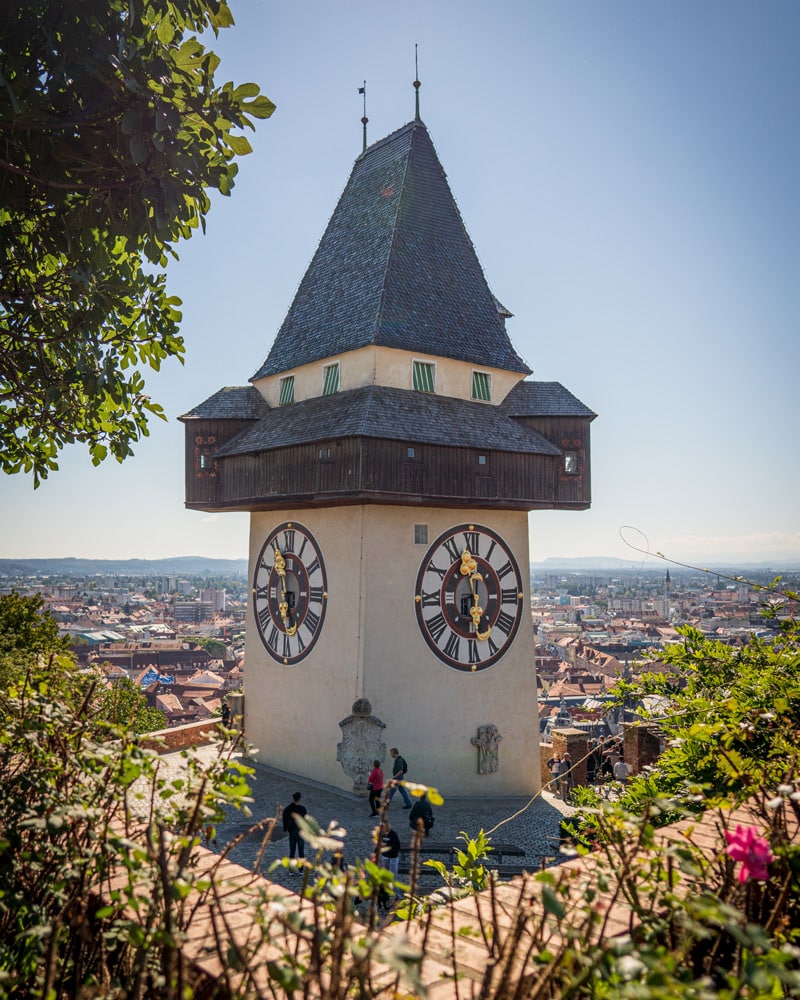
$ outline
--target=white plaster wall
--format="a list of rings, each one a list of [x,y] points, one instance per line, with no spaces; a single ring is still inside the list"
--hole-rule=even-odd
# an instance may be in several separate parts
[[[284,375],[293,374],[295,379],[295,402],[322,395],[325,365],[338,361],[340,366],[340,392],[371,384],[408,389],[412,388],[412,360],[434,362],[436,369],[436,394],[465,399],[471,399],[472,371],[477,370],[488,372],[492,375],[492,403],[497,405],[523,376],[519,374],[456,360],[386,348],[368,347],[301,366],[280,375],[269,376],[253,383],[271,407],[279,406],[280,380]]]
[[[336,745],[342,737],[338,722],[350,714],[353,701],[362,695],[371,701],[373,713],[385,723],[384,737],[387,747],[397,745],[410,762],[409,778],[436,786],[446,796],[533,794],[539,787],[537,704],[532,626],[529,614],[528,521],[525,512],[415,509],[375,505],[318,511],[255,513],[251,515],[250,572],[266,535],[281,521],[298,520],[316,536],[326,563],[329,596],[323,633],[307,658],[291,668],[275,663],[262,648],[249,610],[245,682],[245,734],[265,763],[349,790],[353,785],[336,760]],[[429,543],[450,527],[464,523],[479,523],[500,533],[514,552],[523,578],[523,621],[508,651],[494,666],[473,673],[456,670],[437,660],[420,635],[415,614],[414,592],[417,570],[429,546],[414,544],[414,523],[429,525]],[[497,724],[501,735],[499,772],[487,775],[477,774],[477,750],[470,743],[480,724]]]

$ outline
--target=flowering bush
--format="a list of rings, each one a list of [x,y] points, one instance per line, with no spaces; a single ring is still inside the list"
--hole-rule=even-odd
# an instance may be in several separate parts
[[[737,825],[734,833],[726,829],[725,836],[728,843],[727,851],[728,855],[741,864],[738,870],[738,880],[743,883],[751,879],[758,881],[767,881],[769,876],[768,866],[774,859],[767,840],[753,827],[744,827]]]

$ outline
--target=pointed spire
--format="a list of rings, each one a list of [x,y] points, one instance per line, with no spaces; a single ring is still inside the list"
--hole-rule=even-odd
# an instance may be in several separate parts
[[[421,122],[420,111],[419,88],[421,87],[421,83],[419,79],[418,66],[418,48],[416,43],[415,46],[415,79],[413,85],[415,89],[415,121]]]
[[[362,123],[362,153],[366,151],[367,147],[367,127],[368,119],[366,113],[366,81],[364,81],[363,86],[357,89],[359,94],[363,95],[363,112],[361,121]]]

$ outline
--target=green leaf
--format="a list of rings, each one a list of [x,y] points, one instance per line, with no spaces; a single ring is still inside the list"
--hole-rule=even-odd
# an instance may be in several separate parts
[[[550,914],[556,916],[559,920],[564,918],[566,911],[564,904],[550,887],[546,885],[542,887],[542,900],[545,911]]]

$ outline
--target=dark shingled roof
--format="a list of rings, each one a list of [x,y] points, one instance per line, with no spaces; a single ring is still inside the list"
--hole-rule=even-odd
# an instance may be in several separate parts
[[[460,360],[487,367],[529,374],[530,370],[515,351],[507,335],[498,303],[491,293],[425,126],[416,120],[367,149],[356,162],[348,182],[268,356],[253,380],[370,345],[376,345]]]
[[[580,417],[594,419],[597,415],[558,382],[521,381],[511,390],[500,405],[500,409],[509,417]]]
[[[223,388],[179,418],[183,421],[198,419],[212,420],[216,419],[259,420],[269,410],[269,406],[259,392],[252,385]]]
[[[413,442],[533,454],[560,455],[560,449],[532,430],[511,419],[491,405],[416,391],[371,385],[346,392],[323,396],[272,409],[254,426],[242,432],[217,451],[216,457],[268,450],[332,438],[371,437]]]

